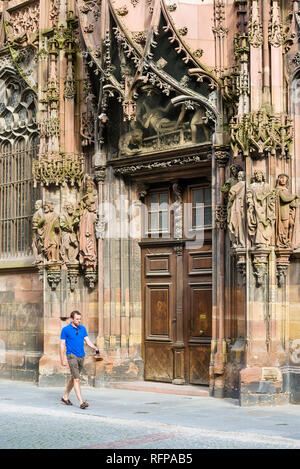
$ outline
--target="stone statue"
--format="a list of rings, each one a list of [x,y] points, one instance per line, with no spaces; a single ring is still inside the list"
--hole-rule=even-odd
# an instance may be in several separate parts
[[[277,201],[276,214],[276,246],[282,248],[291,248],[293,243],[293,238],[295,226],[296,211],[298,206],[298,202],[299,196],[296,194],[290,194],[288,191],[289,183],[289,179],[288,175],[284,174],[280,174],[277,179],[276,186]]]
[[[245,247],[245,183],[245,174],[242,170],[238,174],[238,182],[232,186],[229,192],[228,196],[227,215],[227,219],[228,227],[230,238],[232,242],[233,247]]]
[[[35,212],[32,219],[32,230],[33,234],[32,243],[32,249],[34,256],[35,260],[35,264],[39,264],[43,262],[42,252],[43,250],[43,244],[44,228],[39,226],[39,221],[43,218],[44,214],[42,206],[43,206],[42,200],[37,200],[35,204]]]
[[[252,182],[247,190],[246,196],[247,204],[247,210],[248,230],[252,245],[258,248],[270,246],[272,239],[275,217],[275,207],[276,195],[275,191],[270,188],[269,184],[265,182],[265,176],[262,170],[255,170]]]
[[[142,151],[142,147],[143,133],[142,129],[138,127],[136,123],[131,125],[131,130],[122,135],[119,140],[119,149],[121,154],[130,155],[137,154]]]
[[[168,117],[166,117],[170,110],[172,106],[171,100],[165,107],[154,105],[144,100],[143,105],[145,112],[143,119],[143,125],[145,129],[151,128],[158,134],[174,130],[178,127],[177,122],[172,120]]]
[[[95,186],[91,178],[85,180],[86,192],[80,202],[80,211],[79,234],[79,263],[86,269],[96,270],[97,260],[97,245],[95,229],[95,225],[97,221],[96,208]]]
[[[78,235],[78,227],[80,219],[79,215],[79,211],[76,211],[72,203],[67,203],[64,208],[66,212],[60,218],[60,226],[62,234],[62,239],[61,254],[62,258],[67,265],[69,263],[74,264],[78,263],[79,246]]]
[[[55,211],[54,213],[54,208],[52,202],[45,202],[43,207],[44,211],[44,215],[38,223],[38,229],[43,228],[43,252],[46,259],[48,263],[54,263],[59,262],[60,258],[59,251],[60,253],[60,244],[61,240],[60,227],[59,217]]]
[[[225,203],[227,203],[228,199],[228,195],[230,190],[232,186],[238,182],[238,173],[242,171],[243,171],[243,169],[240,165],[236,164],[234,164],[230,166],[230,176],[226,183],[221,187],[221,191],[224,195]]]

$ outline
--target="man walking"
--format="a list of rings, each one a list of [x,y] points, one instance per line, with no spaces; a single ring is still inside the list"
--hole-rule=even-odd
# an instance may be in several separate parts
[[[80,373],[83,367],[85,354],[84,349],[84,342],[99,354],[99,349],[90,341],[85,327],[81,325],[81,313],[78,311],[72,311],[70,317],[71,321],[69,325],[63,328],[61,332],[60,353],[60,358],[62,366],[67,366],[65,359],[65,348],[69,367],[70,367],[71,377],[67,384],[65,392],[61,400],[65,405],[73,405],[68,398],[73,386],[81,408],[82,409],[88,408],[88,403],[82,399],[80,384]]]

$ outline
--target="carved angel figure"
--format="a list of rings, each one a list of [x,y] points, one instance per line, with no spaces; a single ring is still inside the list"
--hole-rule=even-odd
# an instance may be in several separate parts
[[[255,170],[252,180],[253,181],[250,185],[246,193],[247,205],[248,232],[253,246],[258,247],[265,247],[271,245],[275,218],[275,206],[276,194],[274,190],[272,191],[268,183],[265,182],[265,176],[262,170]]]
[[[295,225],[296,211],[298,206],[298,202],[299,196],[296,194],[292,194],[288,193],[289,179],[288,175],[284,174],[280,174],[277,179],[276,187],[277,199],[276,222],[276,246],[283,248],[290,248],[292,247]]]

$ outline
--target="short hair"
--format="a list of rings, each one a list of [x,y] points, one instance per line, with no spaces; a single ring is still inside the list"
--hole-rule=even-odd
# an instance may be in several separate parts
[[[81,316],[81,313],[79,311],[75,310],[76,311],[72,311],[70,315],[71,318],[74,319],[74,317],[76,314]]]

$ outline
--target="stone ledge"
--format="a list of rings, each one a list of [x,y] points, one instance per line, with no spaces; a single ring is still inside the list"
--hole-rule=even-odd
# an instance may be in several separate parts
[[[204,386],[192,385],[178,385],[166,383],[156,382],[142,381],[140,382],[136,381],[131,382],[111,382],[107,384],[107,387],[117,389],[122,389],[139,391],[148,392],[155,392],[160,393],[181,395],[196,396],[209,397],[209,388]]]

